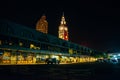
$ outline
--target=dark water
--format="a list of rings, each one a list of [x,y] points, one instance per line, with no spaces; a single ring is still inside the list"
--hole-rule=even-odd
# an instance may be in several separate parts
[[[48,64],[41,65],[43,64],[37,65],[1,65],[0,68],[0,80],[120,80],[120,74],[119,76],[120,71],[120,67],[119,65],[115,65],[103,63],[99,64],[101,63],[85,63],[83,64],[70,64],[54,65],[46,65]]]

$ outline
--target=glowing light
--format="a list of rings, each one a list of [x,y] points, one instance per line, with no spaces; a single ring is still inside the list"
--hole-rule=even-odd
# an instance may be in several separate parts
[[[65,28],[66,32],[68,29],[66,26]]]
[[[60,27],[60,30],[63,30],[63,27]]]
[[[12,45],[11,41],[9,44],[10,45]]]
[[[120,56],[120,54],[117,55]]]
[[[23,46],[23,43],[21,42],[20,41],[19,46]]]
[[[116,55],[113,55],[113,57],[116,57]]]
[[[71,49],[69,49],[69,53],[72,54],[73,54],[73,50]]]
[[[34,48],[34,45],[32,44],[30,44],[30,48]]]

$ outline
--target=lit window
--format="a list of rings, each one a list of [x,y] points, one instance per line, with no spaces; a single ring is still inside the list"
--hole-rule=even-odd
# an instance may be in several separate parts
[[[34,44],[30,44],[30,48],[34,48]]]
[[[66,32],[68,29],[66,26],[65,28]]]
[[[60,27],[60,30],[63,30],[63,27]]]
[[[23,43],[21,42],[20,41],[19,46],[23,46]]]
[[[67,35],[66,38],[68,38]]]
[[[63,38],[63,36],[60,36],[60,38]]]
[[[12,42],[10,42],[9,45],[12,45]]]
[[[36,47],[36,49],[40,49],[40,47]]]

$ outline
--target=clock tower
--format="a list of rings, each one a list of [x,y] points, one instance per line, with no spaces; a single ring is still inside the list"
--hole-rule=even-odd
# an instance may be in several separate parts
[[[64,13],[63,13],[60,24],[58,33],[58,37],[64,40],[67,40],[67,42],[69,38],[68,37],[68,27],[66,25],[65,16],[64,18]]]

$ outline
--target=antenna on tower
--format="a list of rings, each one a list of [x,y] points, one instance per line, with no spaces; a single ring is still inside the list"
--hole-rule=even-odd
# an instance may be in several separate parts
[[[63,14],[62,16],[64,16],[64,11]]]

